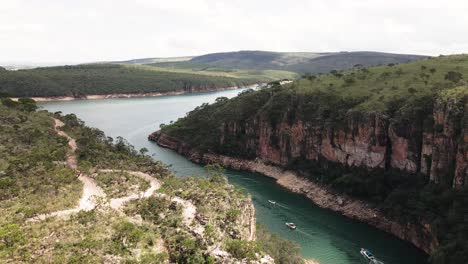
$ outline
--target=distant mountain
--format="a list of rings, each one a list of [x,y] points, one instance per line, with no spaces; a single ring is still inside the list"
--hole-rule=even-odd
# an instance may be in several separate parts
[[[157,58],[148,58],[134,59],[122,61],[116,61],[106,62],[104,63],[119,64],[151,64],[155,63],[172,62],[176,62],[187,61],[191,60],[194,56],[186,56],[184,57],[177,57]]]
[[[325,73],[334,70],[343,70],[352,68],[355,66],[361,66],[366,67],[380,65],[405,63],[424,59],[428,56],[397,54],[374,52],[347,52],[325,53],[293,52],[276,52],[254,51],[240,51],[238,52],[214,53],[195,57],[190,60],[193,62],[201,63],[214,66],[253,69],[273,69],[291,71],[301,73]]]
[[[346,70],[355,67],[366,67],[382,65],[406,63],[423,59],[429,57],[427,56],[364,51],[358,52],[333,52],[325,53],[303,52],[280,52],[258,51],[239,51],[235,52],[230,52],[214,53],[198,56],[193,56],[161,58],[146,58],[121,61],[107,62],[114,64],[142,64],[167,68],[167,67],[174,68],[183,67],[184,69],[206,67],[216,67],[226,69],[277,70],[289,71],[302,74],[307,73],[315,74],[320,73],[327,73],[333,70]]]

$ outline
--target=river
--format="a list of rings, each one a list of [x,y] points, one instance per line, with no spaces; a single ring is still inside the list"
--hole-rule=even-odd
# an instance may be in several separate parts
[[[256,209],[257,221],[272,232],[298,243],[301,247],[301,252],[304,257],[316,259],[322,264],[349,264],[366,263],[359,252],[361,247],[368,248],[382,261],[387,264],[413,264],[426,263],[427,256],[413,246],[390,235],[367,225],[346,218],[328,210],[317,207],[310,201],[275,184],[273,179],[251,173],[228,170],[226,174],[231,183],[245,189],[252,197]],[[220,96],[231,97],[238,95],[239,89],[218,92],[157,97],[91,100],[85,100],[39,103],[42,107],[53,112],[74,113],[88,125],[102,130],[109,136],[115,137],[122,136],[138,149],[145,147],[154,158],[172,166],[172,170],[178,175],[182,176],[193,175],[204,175],[205,171],[202,166],[193,163],[173,151],[162,148],[147,140],[147,136],[152,132],[158,129],[160,124],[176,120],[197,106],[205,102],[210,103]],[[290,230],[285,226],[284,222],[294,222],[299,227],[294,231]],[[273,207],[268,203],[268,199],[278,201],[277,205]]]

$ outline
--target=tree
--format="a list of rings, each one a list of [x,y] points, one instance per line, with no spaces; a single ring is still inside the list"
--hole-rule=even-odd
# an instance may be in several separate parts
[[[18,103],[19,101],[22,110],[28,112],[32,112],[36,111],[38,107],[36,103],[33,99],[29,98],[19,98]]]
[[[463,77],[461,73],[452,71],[449,71],[445,76],[445,80],[448,80],[453,82],[454,83],[458,83]]]
[[[13,108],[18,106],[19,104],[19,103],[15,101],[10,98],[2,98],[1,100],[2,104],[6,106],[6,107]]]
[[[144,147],[139,150],[141,151],[139,151],[141,155],[145,155],[150,151],[146,148]]]
[[[9,94],[4,92],[0,92],[0,98],[10,97],[10,95]]]
[[[205,170],[206,169],[209,176],[211,182],[219,184],[225,184],[227,183],[227,179],[223,176],[225,171],[225,170],[221,165],[217,164],[212,164],[205,166]]]
[[[417,90],[411,87],[409,89],[408,87],[408,92],[412,94],[416,93],[417,91]]]
[[[345,86],[349,86],[355,83],[355,79],[353,77],[347,76],[348,77],[344,78],[344,82]]]
[[[221,103],[226,101],[229,99],[226,97],[220,97],[216,98],[215,102],[217,103]]]

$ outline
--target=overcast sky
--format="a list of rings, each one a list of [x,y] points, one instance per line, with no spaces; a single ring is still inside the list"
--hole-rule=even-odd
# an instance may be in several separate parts
[[[225,51],[248,50],[292,51],[349,51],[366,50],[434,55],[468,52],[468,0],[291,0],[287,1],[265,0],[70,0],[2,0],[0,4],[0,63],[29,62],[67,63],[154,57],[183,56]]]

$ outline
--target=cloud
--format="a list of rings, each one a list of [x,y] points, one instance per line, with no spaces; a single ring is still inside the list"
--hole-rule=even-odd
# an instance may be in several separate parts
[[[315,51],[368,50],[436,55],[468,52],[468,34],[466,34],[468,2],[459,0],[436,1],[406,0],[358,0],[354,1],[342,0],[285,0],[232,0],[228,1],[216,0],[83,0],[79,1],[59,0],[10,0],[0,5],[0,62],[84,62],[102,60],[113,60],[148,57],[180,56],[222,51],[253,49],[280,51]]]

